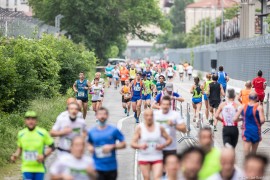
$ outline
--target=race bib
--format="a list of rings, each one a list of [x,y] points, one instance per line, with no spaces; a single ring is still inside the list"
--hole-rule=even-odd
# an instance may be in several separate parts
[[[95,95],[99,95],[100,91],[99,89],[95,89],[94,92]]]
[[[140,91],[141,89],[141,87],[139,86],[135,86],[134,89],[134,91]]]
[[[78,97],[84,97],[85,95],[85,93],[81,91],[78,92]]]
[[[125,94],[125,98],[129,98],[129,94]]]
[[[148,153],[150,153],[154,151],[156,151],[157,142],[155,141],[148,141],[147,143],[147,147],[148,146],[146,150],[147,150]]]
[[[71,139],[67,138],[66,138],[64,140],[64,147],[65,149],[69,149],[71,145]]]
[[[95,147],[95,153],[97,158],[106,158],[112,156],[112,153],[111,152],[107,153],[103,153],[103,146],[99,146],[101,147]]]
[[[38,152],[36,151],[24,151],[24,160],[29,161],[36,161],[37,160]]]
[[[121,78],[126,78],[126,75],[121,75]]]
[[[107,75],[111,75],[112,74],[110,70],[109,72],[108,70]]]

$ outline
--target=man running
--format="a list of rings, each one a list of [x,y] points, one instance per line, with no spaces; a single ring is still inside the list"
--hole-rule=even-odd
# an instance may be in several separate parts
[[[235,114],[234,121],[239,121],[240,119],[239,118],[241,114],[243,118],[243,125],[242,138],[244,142],[244,151],[246,156],[249,152],[256,153],[258,147],[261,140],[261,127],[263,123],[264,125],[265,119],[263,107],[257,102],[258,95],[254,92],[251,92],[249,96],[249,103],[243,107],[241,107],[239,111]]]
[[[86,80],[83,72],[80,72],[79,76],[79,80],[76,80],[74,84],[73,85],[73,89],[76,94],[77,103],[78,103],[80,111],[82,108],[83,110],[83,118],[85,119],[87,114],[88,102],[88,91],[91,86],[90,82],[87,80]]]
[[[180,162],[180,156],[182,155],[169,155],[165,160],[164,164],[164,168],[166,173],[166,177],[162,179],[165,180],[178,180],[180,179],[179,175],[180,167],[181,169]]]
[[[46,130],[37,126],[37,119],[38,117],[36,112],[32,111],[27,111],[25,114],[25,122],[26,128],[18,132],[17,147],[18,147],[15,153],[11,155],[11,159],[14,163],[21,155],[22,163],[21,169],[22,171],[24,180],[43,180],[45,172],[45,166],[44,164],[45,160],[51,153],[55,148],[53,139]]]
[[[178,67],[178,69],[180,80],[181,81],[183,82],[184,80],[184,67],[182,63],[180,63]]]
[[[129,115],[130,110],[131,106],[131,96],[130,83],[128,79],[127,81],[126,79],[125,84],[121,89],[120,93],[122,96],[122,106],[124,109],[124,113],[127,114],[128,117]]]
[[[226,93],[227,83],[229,81],[229,77],[225,71],[224,73],[224,69],[223,66],[220,66],[219,68],[219,72],[217,73],[218,77],[218,81],[217,82],[222,85],[224,93]]]
[[[107,87],[109,88],[111,85],[113,76],[112,75],[112,70],[114,69],[113,66],[112,67],[110,63],[108,63],[107,67],[105,69],[105,73],[107,77],[108,85]]]
[[[163,158],[162,150],[170,144],[171,144],[172,140],[167,133],[163,127],[156,123],[154,123],[153,114],[153,110],[147,109],[144,113],[144,123],[139,124],[136,129],[132,140],[131,147],[139,150],[138,157],[138,163],[143,176],[143,180],[150,180],[152,171],[154,180],[160,180],[162,176]],[[160,139],[165,138],[165,143]]]
[[[95,78],[94,80],[94,84],[91,86],[91,90],[90,94],[92,94],[92,107],[94,112],[96,113],[97,109],[102,106],[102,95],[104,91],[104,90],[103,86],[99,84],[99,79]]]
[[[68,105],[74,103],[76,104],[77,103],[76,98],[68,98],[66,102],[66,110],[61,113],[57,116],[56,121],[55,123],[59,123],[58,122],[63,120],[60,119],[66,118],[66,115],[67,117],[69,113],[67,109],[68,109]],[[83,118],[83,114],[80,112],[79,111],[77,116],[81,118]]]
[[[262,105],[264,100],[265,94],[265,92],[264,92],[266,88],[267,84],[266,80],[264,80],[266,79],[262,77],[263,74],[261,70],[259,70],[258,73],[258,77],[254,78],[252,82],[252,85],[255,90],[255,93],[256,91],[258,98],[258,100]]]
[[[167,76],[169,81],[173,81],[172,80],[175,74],[175,72],[171,64],[170,64],[168,68],[166,70],[166,76]]]
[[[93,79],[98,79],[99,81],[99,85],[101,85],[104,89],[105,87],[105,82],[103,78],[101,78],[101,73],[100,72],[96,72],[95,74],[95,78]],[[94,84],[94,80],[90,83],[93,85]]]
[[[116,150],[122,149],[126,147],[126,143],[125,143],[123,134],[117,128],[113,126],[108,124],[107,121],[109,117],[109,112],[106,108],[102,107],[97,111],[97,126],[91,129],[88,133],[88,140],[89,146],[88,148],[91,154],[92,152],[95,164],[95,168],[98,174],[98,180],[117,180],[117,167]],[[117,144],[116,141],[120,141]]]
[[[142,92],[142,98],[144,109],[152,107],[151,106],[151,96],[153,90],[154,92],[155,86],[154,84],[151,79],[150,81],[147,76],[147,74],[143,74],[142,77],[143,77],[143,81],[145,88]]]
[[[235,102],[235,97],[236,95],[234,89],[228,89],[228,93],[227,94],[228,100],[225,102],[221,103],[215,115],[215,118],[223,123],[223,128],[222,132],[223,142],[224,146],[227,143],[231,145],[231,146],[235,148],[237,144],[238,140],[239,133],[237,123],[233,119],[236,113],[238,108],[238,104],[236,103]],[[222,117],[220,117],[220,114],[222,114]]]
[[[131,87],[131,94],[132,98],[131,98],[133,113],[134,111],[134,117],[136,121],[136,123],[139,123],[139,118],[141,111],[142,97],[142,93],[143,89],[146,89],[142,80],[141,79],[141,74],[139,73],[136,74],[136,79],[132,81],[130,85]],[[145,93],[144,95],[146,95]]]
[[[156,87],[157,95],[161,93],[164,89],[166,86],[165,80],[165,76],[163,75],[161,75],[158,77],[159,81],[158,83],[157,81]]]
[[[131,64],[131,66],[129,70],[129,78],[130,82],[136,78],[136,69],[134,64]]]
[[[125,63],[124,65],[123,63],[122,68],[120,71],[120,75],[121,85],[124,86],[125,84],[125,80],[128,80],[129,78],[129,73],[128,68],[127,70]]]
[[[58,147],[58,155],[61,155],[66,154],[70,152],[70,147],[72,139],[76,136],[79,136],[86,137],[87,130],[86,128],[86,124],[84,119],[78,116],[79,111],[78,110],[78,105],[74,103],[72,103],[68,105],[68,113],[64,118],[60,119],[54,124],[50,133],[53,137],[60,137]]]
[[[116,90],[118,86],[119,88],[119,80],[120,72],[117,66],[116,65],[112,71],[114,83],[115,88]]]
[[[163,160],[165,160],[167,156],[172,154],[176,154],[177,145],[176,132],[176,131],[180,131],[184,133],[186,132],[186,126],[184,123],[183,119],[178,112],[171,110],[171,98],[168,96],[164,96],[162,99],[161,103],[160,110],[154,112],[154,118],[155,122],[159,124],[163,127],[165,128],[165,130],[169,135],[172,139],[172,143],[170,145],[163,149]]]
[[[171,103],[171,108],[172,110],[176,110],[176,101],[183,102],[184,102],[184,98],[182,98],[182,96],[176,92],[173,92],[173,84],[171,83],[167,83],[166,86],[162,92],[161,90],[161,93],[156,96],[155,101],[152,107],[155,109],[159,109],[161,108],[160,105],[161,101],[163,96],[168,96],[170,97],[172,102]]]
[[[243,89],[241,90],[239,95],[238,100],[242,105],[247,105],[249,102],[249,95],[252,91],[252,83],[249,81],[248,80],[245,84],[245,89]]]
[[[143,74],[146,74],[147,80],[151,80],[152,74],[150,67],[151,66],[147,66],[146,68],[146,72],[145,70]]]
[[[211,119],[209,121],[210,124],[213,125],[213,121],[214,123],[214,131],[217,131],[216,124],[217,126],[217,121],[215,118],[215,122],[214,119],[214,114],[215,112],[218,108],[221,101],[221,96],[223,96],[225,95],[224,90],[222,86],[222,85],[217,82],[218,78],[218,76],[213,74],[212,79],[213,82],[209,84],[208,92],[209,96],[210,111],[211,115]]]
[[[54,163],[52,165],[50,169],[51,180],[57,180],[61,179],[68,180],[72,179],[73,180],[87,180],[96,179],[96,173],[94,169],[94,163],[92,158],[88,156],[84,155],[85,147],[85,141],[83,137],[77,136],[72,140],[71,145],[70,154],[68,154],[58,157]]]
[[[187,69],[188,79],[191,80],[193,71],[193,68],[190,64],[189,62],[188,65],[186,69]]]
[[[267,172],[267,168],[269,165],[269,161],[267,157],[268,156],[257,154],[251,153],[245,157],[244,166],[244,175],[245,179],[251,180],[255,179],[259,179],[260,180],[265,179],[266,175],[265,173]]]

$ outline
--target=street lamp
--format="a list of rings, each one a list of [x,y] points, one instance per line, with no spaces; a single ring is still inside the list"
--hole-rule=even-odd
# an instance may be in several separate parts
[[[60,28],[61,22],[60,21],[63,17],[64,19],[64,16],[60,14],[56,16],[55,19],[55,27],[57,28],[58,32],[60,32]]]

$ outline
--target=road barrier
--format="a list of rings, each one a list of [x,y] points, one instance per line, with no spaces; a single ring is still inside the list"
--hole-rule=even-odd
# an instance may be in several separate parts
[[[202,129],[204,125],[203,122],[203,113],[201,112],[199,112],[199,119],[197,123],[197,128]]]
[[[186,120],[186,124],[188,132],[183,135],[178,141],[178,143],[180,143],[185,140],[190,140],[190,143],[192,139],[197,145],[198,143],[198,142],[196,138],[190,135],[191,128],[190,121],[191,118],[190,113],[190,103],[187,103],[187,109]],[[182,104],[181,102],[180,107],[177,107],[177,110],[180,110],[180,114],[184,113],[182,111],[181,113],[182,106],[181,108]],[[183,117],[182,115],[181,117]]]

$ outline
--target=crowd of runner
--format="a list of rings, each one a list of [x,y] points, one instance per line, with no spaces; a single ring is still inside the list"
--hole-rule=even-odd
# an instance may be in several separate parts
[[[176,64],[162,60],[154,61],[148,60],[144,61],[139,60],[115,65],[108,64],[105,69],[105,74],[107,78],[107,85],[100,72],[96,73],[93,81],[87,81],[83,72],[79,72],[79,79],[74,82],[73,89],[76,94],[76,98],[68,98],[67,103],[67,109],[58,116],[50,132],[37,126],[38,114],[33,111],[26,111],[25,116],[25,128],[18,133],[17,148],[16,152],[10,157],[13,162],[21,155],[23,179],[28,180],[41,180],[45,178],[46,169],[44,164],[45,160],[52,152],[56,150],[56,157],[48,172],[51,180],[84,180],[88,179],[109,180],[117,179],[118,168],[117,164],[116,151],[126,148],[128,144],[134,149],[138,151],[138,164],[144,180],[190,180],[205,179],[214,180],[263,179],[268,163],[267,157],[256,153],[261,137],[261,126],[265,120],[263,107],[264,93],[266,86],[266,81],[262,76],[262,72],[258,71],[258,77],[252,81],[246,81],[246,88],[237,96],[234,89],[227,89],[227,84],[229,77],[221,65],[216,73],[207,73],[205,81],[193,75],[193,67],[187,63]],[[200,129],[198,133],[198,146],[185,148],[181,153],[177,153],[177,132],[188,133],[184,118],[176,109],[177,102],[189,101],[188,97],[183,97],[174,87],[175,80],[178,75],[181,83],[186,79],[194,82],[190,90],[192,103],[194,111],[192,120],[197,123],[204,101],[205,109],[205,114],[208,124]],[[124,135],[118,128],[110,124],[109,110],[103,106],[103,98],[108,98],[105,93],[105,88],[114,88],[116,92],[121,94],[123,113],[130,118],[133,111],[134,123],[136,128],[131,142],[126,142]],[[242,121],[242,138],[244,146],[244,164],[243,169],[236,167],[236,154],[235,149],[238,143],[239,129],[238,131],[239,121]],[[220,120],[223,124],[222,134],[224,147],[220,150],[214,146],[214,131],[217,131],[217,124]],[[96,118],[94,127],[88,129],[85,121],[87,117],[88,103],[91,96],[92,108]]]

